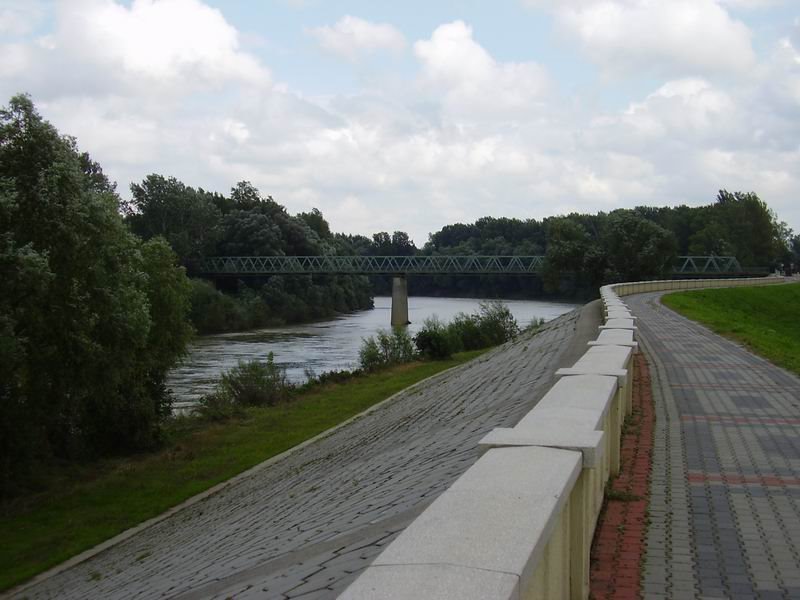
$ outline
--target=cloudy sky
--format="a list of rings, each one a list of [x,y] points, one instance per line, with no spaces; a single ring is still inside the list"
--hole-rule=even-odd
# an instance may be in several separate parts
[[[41,113],[64,133],[72,134],[128,195],[128,185],[153,172],[174,176],[191,185],[224,192],[245,178],[296,213],[318,206],[337,231],[368,234],[381,230],[407,230],[420,246],[430,233],[449,223],[472,221],[484,215],[537,218],[574,211],[588,212],[640,205],[695,205],[712,202],[718,189],[756,191],[795,231],[800,231],[800,2],[796,0],[428,0],[417,1],[247,0],[0,0],[0,104],[18,92],[30,92]]]

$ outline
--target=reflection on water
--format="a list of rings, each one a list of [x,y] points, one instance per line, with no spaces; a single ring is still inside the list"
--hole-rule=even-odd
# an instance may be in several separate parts
[[[354,368],[358,363],[358,352],[363,338],[374,334],[380,329],[389,329],[391,297],[376,297],[374,310],[345,315],[329,320],[315,323],[199,337],[192,345],[182,364],[170,373],[167,384],[175,394],[175,407],[179,409],[191,404],[204,394],[212,390],[221,373],[235,366],[240,361],[266,358],[269,352],[273,352],[276,363],[286,368],[288,379],[297,382],[305,381],[307,371],[319,374],[327,371]],[[480,300],[473,299],[409,297],[410,334],[414,335],[428,316],[437,315],[443,322],[447,322],[460,312],[471,313],[478,310]],[[574,304],[536,301],[510,301],[505,301],[521,327],[525,327],[535,318],[550,320],[575,308]]]

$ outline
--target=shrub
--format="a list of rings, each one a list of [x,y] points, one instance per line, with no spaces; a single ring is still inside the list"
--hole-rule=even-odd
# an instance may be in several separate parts
[[[451,338],[454,350],[476,350],[501,344],[515,338],[519,332],[519,328],[508,307],[499,301],[482,302],[478,312],[470,315],[459,313],[447,328]]]
[[[420,355],[426,358],[437,360],[443,360],[451,357],[454,352],[458,351],[459,342],[450,327],[443,324],[438,318],[434,316],[425,320],[422,328],[414,338],[414,342]]]
[[[397,327],[391,332],[384,330],[379,330],[375,338],[371,336],[362,340],[362,346],[359,352],[360,366],[365,371],[372,371],[392,365],[414,361],[416,357],[413,341],[405,328]]]
[[[224,421],[234,417],[239,417],[244,415],[244,408],[234,403],[229,395],[223,394],[217,392],[213,392],[202,397],[195,408],[193,413],[204,419],[217,422]]]
[[[285,369],[275,364],[273,353],[269,353],[266,362],[254,361],[241,362],[227,373],[223,374],[215,394],[220,396],[239,406],[273,406],[287,398],[292,388],[286,377]]]
[[[468,315],[464,313],[459,313],[448,327],[459,348],[467,351],[479,349],[486,347],[486,343],[483,338],[478,315]]]
[[[522,330],[526,333],[532,333],[537,331],[543,327],[545,323],[545,318],[533,318],[532,321]]]
[[[486,346],[492,346],[501,344],[513,339],[519,334],[519,327],[508,306],[499,301],[489,301],[480,304],[478,320],[482,338]]]
[[[371,336],[362,340],[362,345],[359,351],[359,360],[361,368],[365,371],[373,371],[385,365],[383,357],[377,342],[374,337]]]

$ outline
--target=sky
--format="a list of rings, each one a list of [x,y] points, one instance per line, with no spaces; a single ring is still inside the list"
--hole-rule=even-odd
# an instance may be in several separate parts
[[[720,189],[754,191],[796,232],[800,233],[800,0],[410,0],[398,1],[273,0],[0,0],[0,106],[17,93],[29,93],[41,114],[98,161],[126,198],[131,184],[152,173],[173,176],[191,186],[226,193],[239,181],[247,180],[295,213],[320,208],[334,231],[369,235],[378,231],[407,231],[419,246],[445,224],[473,221],[484,216],[529,218],[648,205],[710,204]]]

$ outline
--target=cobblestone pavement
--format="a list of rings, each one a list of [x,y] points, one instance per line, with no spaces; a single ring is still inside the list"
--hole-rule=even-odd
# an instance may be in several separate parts
[[[578,321],[577,311],[550,322],[536,337],[526,336],[410,392],[262,470],[148,528],[91,559],[22,591],[18,597],[41,598],[283,598],[328,598],[336,595],[426,506],[477,459],[477,441],[493,427],[514,425],[548,389],[560,356],[569,346]]]
[[[659,304],[659,294],[644,294],[625,298],[638,320],[640,338],[651,363],[654,397],[657,409],[646,561],[643,577],[645,599],[676,598],[800,598],[800,379],[739,346],[678,315]]]

